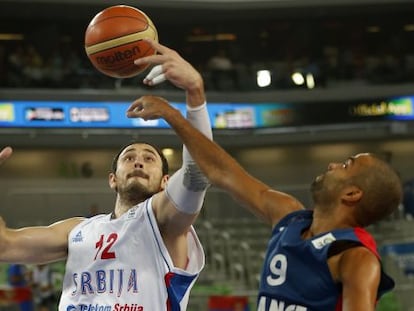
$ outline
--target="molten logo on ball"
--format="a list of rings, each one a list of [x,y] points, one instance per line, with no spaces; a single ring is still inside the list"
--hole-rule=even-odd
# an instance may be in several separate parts
[[[113,64],[117,62],[124,62],[125,60],[132,59],[130,58],[136,59],[138,55],[140,55],[141,52],[138,46],[133,47],[135,48],[115,52],[111,55],[105,56],[100,56],[96,57],[96,60],[98,64],[105,64],[103,65]]]

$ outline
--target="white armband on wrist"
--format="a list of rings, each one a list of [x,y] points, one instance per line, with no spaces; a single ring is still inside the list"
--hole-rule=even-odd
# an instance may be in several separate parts
[[[189,107],[187,104],[187,120],[196,128],[207,137],[212,140],[212,130],[210,121],[207,109],[207,106],[206,101],[203,105],[196,107]]]
[[[200,170],[192,158],[185,146],[183,148],[183,165],[177,172],[172,175],[167,184],[166,193],[169,198],[175,205],[178,210],[184,213],[191,214],[196,214],[201,210],[204,200],[205,194],[210,184],[208,180]],[[207,137],[212,140],[212,131],[207,109],[206,106],[206,102],[204,104],[195,108],[187,106],[187,118],[191,124]]]
[[[212,140],[213,136],[212,131],[210,120],[207,109],[207,105],[205,101],[204,104],[200,106],[196,107],[189,107],[187,104],[187,112],[186,116],[188,121],[197,129],[208,138]],[[183,149],[183,163],[190,162],[195,163],[189,154],[187,149],[184,144]]]

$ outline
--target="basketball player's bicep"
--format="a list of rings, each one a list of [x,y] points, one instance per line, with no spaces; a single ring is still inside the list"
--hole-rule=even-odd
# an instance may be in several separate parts
[[[9,260],[15,260],[20,262],[35,263],[60,260],[67,256],[68,242],[68,234],[74,227],[82,221],[82,218],[72,218],[47,226],[29,227],[18,230],[10,230],[9,233],[11,244],[13,246],[9,255],[10,256]]]
[[[186,233],[197,217],[198,213],[194,214],[189,214],[181,212],[177,208],[174,203],[165,193],[165,191],[162,191],[153,196],[152,203],[152,208],[160,230],[162,234],[166,234],[172,237],[176,237]]]
[[[375,310],[375,306],[377,298],[377,293],[380,280],[380,263],[373,253],[363,247],[356,247],[344,252],[339,262],[339,279],[343,286],[343,310],[362,311],[366,311]]]
[[[74,227],[85,219],[80,217],[76,217],[74,218],[70,218],[53,224],[45,228],[46,229],[37,236],[38,242],[38,251],[43,252],[43,258],[40,259],[40,261],[54,261],[66,258],[68,250],[68,238],[69,234]]]
[[[32,246],[28,246],[28,261],[33,262],[54,261],[66,258],[68,247],[68,237],[71,230],[84,219],[82,218],[72,218],[57,222],[47,227],[33,227],[27,234],[29,238],[33,239]],[[30,242],[28,241],[24,241],[25,244]]]
[[[68,246],[68,237],[73,228],[85,219],[77,216],[73,218],[67,219],[53,224],[46,228],[50,229],[47,235],[49,239],[47,245],[54,246],[59,249],[66,250]]]
[[[274,190],[269,190],[266,194],[265,204],[267,212],[271,221],[272,226],[276,225],[282,218],[291,213],[295,211],[301,210],[305,209],[304,208],[303,204],[294,197],[289,194],[282,192]]]

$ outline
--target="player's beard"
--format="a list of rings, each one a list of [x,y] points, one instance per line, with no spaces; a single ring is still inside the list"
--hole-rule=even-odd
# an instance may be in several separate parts
[[[138,182],[134,182],[121,189],[118,188],[118,193],[124,202],[127,202],[133,206],[134,206],[139,203],[144,201],[149,198],[156,193],[157,193],[157,191],[153,191],[146,186]]]
[[[324,186],[325,174],[320,174],[322,175],[317,176],[314,180],[311,185],[311,193],[313,194],[318,192],[322,190]]]
[[[325,174],[317,176],[311,185],[311,191],[313,200],[316,206],[330,206],[336,199],[339,193],[340,187],[342,183],[338,180],[331,178]]]

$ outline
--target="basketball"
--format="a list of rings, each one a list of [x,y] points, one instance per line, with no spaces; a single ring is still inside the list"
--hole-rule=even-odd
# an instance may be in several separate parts
[[[154,55],[156,52],[149,44],[141,39],[150,38],[158,42],[158,34],[156,28],[150,18],[142,11],[134,7],[123,5],[115,5],[107,8],[96,14],[87,27],[85,34],[85,50],[88,57],[95,68],[105,75],[115,78],[129,78],[137,75],[147,69],[148,65],[144,65],[138,66],[134,64],[134,60],[145,56]]]

